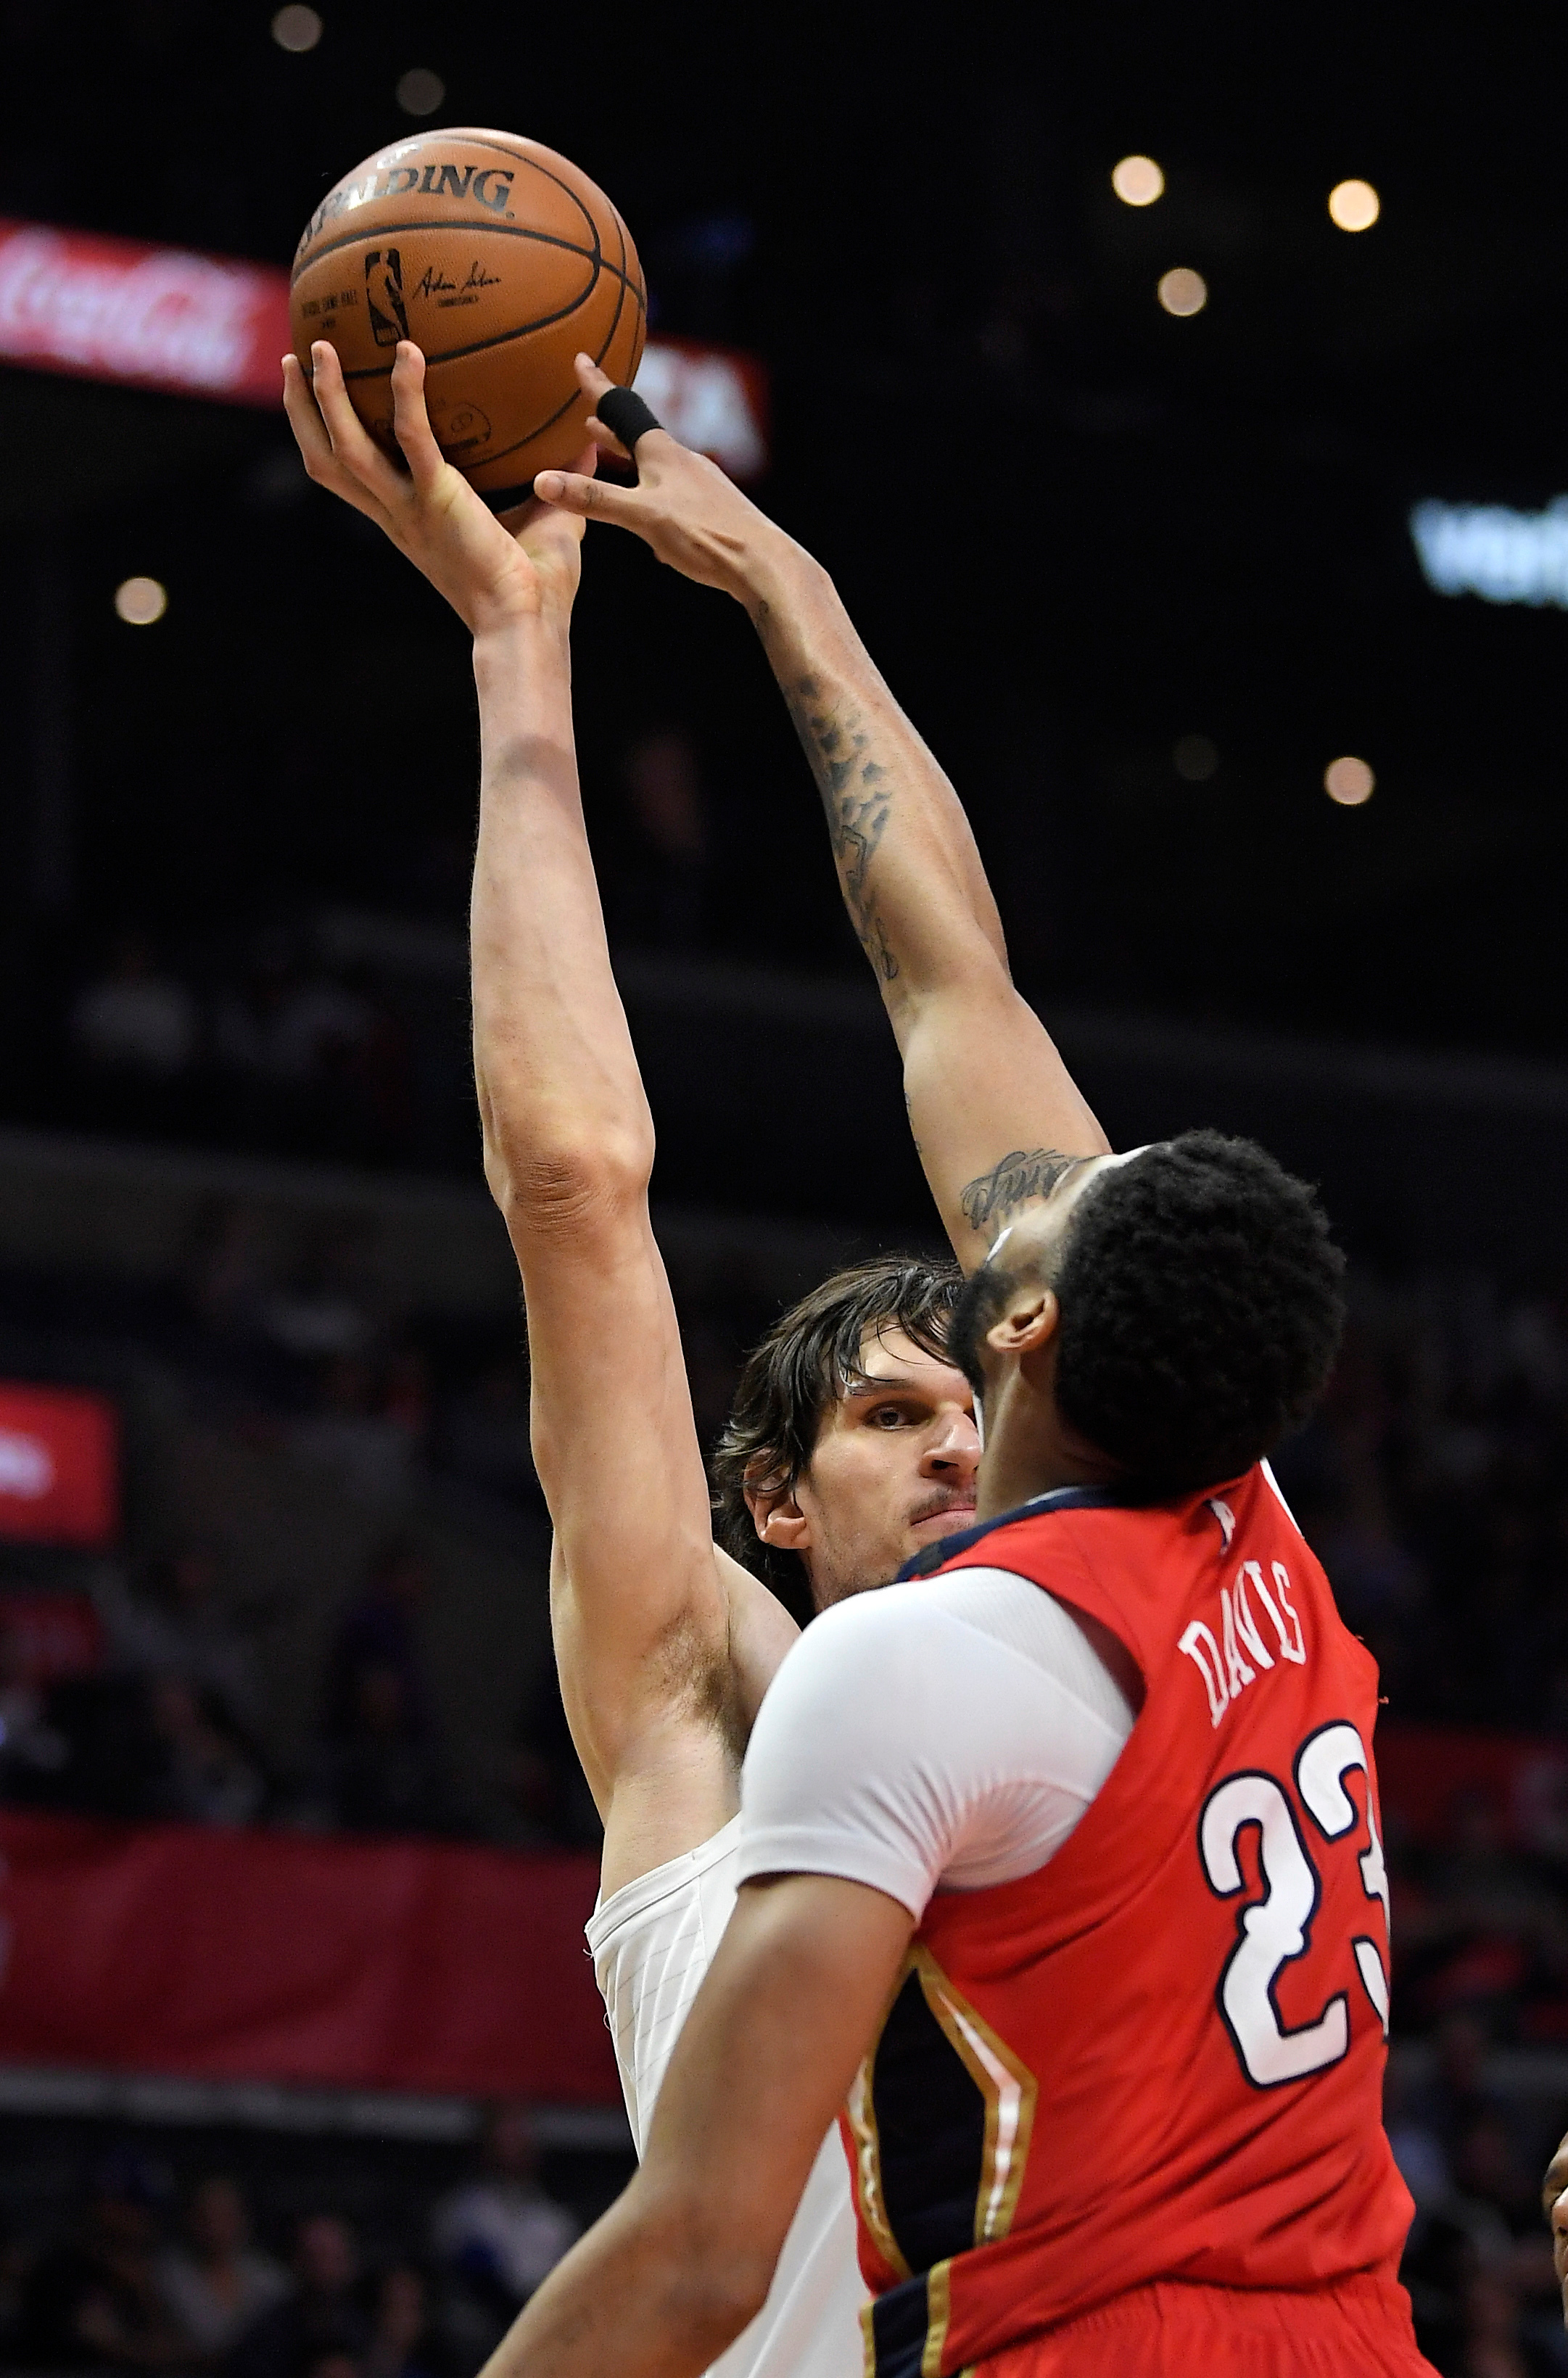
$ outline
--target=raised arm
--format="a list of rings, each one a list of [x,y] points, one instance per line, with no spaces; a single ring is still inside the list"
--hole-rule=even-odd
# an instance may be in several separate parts
[[[619,489],[580,474],[545,474],[537,492],[566,509],[631,528],[681,573],[723,589],[742,603],[755,624],[819,786],[846,908],[874,972],[900,1049],[911,1123],[923,1166],[955,1248],[967,1266],[980,1261],[1009,1214],[1051,1185],[1061,1157],[1103,1153],[1109,1145],[1039,1019],[1012,985],[1000,922],[967,819],[952,786],[885,685],[825,570],[708,462],[657,429],[637,439],[638,487]],[[609,391],[603,374],[579,367],[596,398]]]
[[[504,527],[441,457],[426,419],[419,351],[402,346],[392,379],[404,474],[374,446],[349,407],[333,349],[315,349],[314,393],[292,364],[286,402],[311,474],[372,516],[453,605],[472,632],[481,724],[480,818],[472,906],[475,1056],[488,1180],[506,1221],[523,1277],[532,1363],[534,1452],[555,1525],[551,1613],[567,1714],[606,1828],[606,1888],[705,1840],[734,1812],[738,1745],[754,1701],[794,1631],[766,1591],[716,1552],[674,1308],[646,1207],[654,1132],[610,965],[580,801],[572,727],[569,630],[580,559],[581,524],[536,510]]]

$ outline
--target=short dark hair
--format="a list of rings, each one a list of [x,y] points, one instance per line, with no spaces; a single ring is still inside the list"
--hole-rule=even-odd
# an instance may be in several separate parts
[[[850,1386],[865,1378],[861,1357],[868,1338],[883,1330],[899,1330],[929,1355],[947,1361],[948,1326],[962,1279],[956,1264],[897,1253],[840,1268],[784,1313],[746,1359],[730,1416],[710,1460],[716,1535],[724,1549],[768,1584],[797,1617],[810,1617],[811,1608],[800,1556],[761,1542],[746,1501],[745,1488],[790,1488],[810,1463],[825,1416]]]
[[[1063,1235],[1051,1280],[1059,1303],[1055,1380],[1056,1405],[1072,1427],[1143,1486],[1164,1495],[1186,1493],[1240,1475],[1303,1422],[1323,1391],[1344,1330],[1344,1262],[1314,1191],[1253,1142],[1192,1130],[1104,1171],[1086,1187]],[[980,1343],[1022,1276],[1007,1267],[990,1263],[970,1281],[953,1327],[954,1356],[976,1380]]]

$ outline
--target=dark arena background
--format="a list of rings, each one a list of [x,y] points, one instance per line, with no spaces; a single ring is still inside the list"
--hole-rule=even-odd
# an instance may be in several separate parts
[[[554,1688],[515,1268],[478,1171],[464,927],[478,751],[463,631],[373,529],[307,483],[277,401],[281,278],[310,210],[353,162],[415,127],[501,126],[560,149],[613,194],[650,282],[649,396],[829,566],[873,651],[970,807],[1025,989],[1119,1147],[1201,1123],[1257,1135],[1321,1188],[1352,1264],[1353,1325],[1327,1404],[1278,1468],[1387,1694],[1379,1742],[1397,1947],[1389,2128],[1418,2208],[1406,2265],[1423,2348],[1445,2373],[1568,2371],[1538,2176],[1568,2116],[1568,186],[1561,149],[1568,26],[1546,5],[887,7],[503,9],[350,0],[0,0],[0,2368],[184,2371],[464,2378],[631,2161],[614,2065],[581,1941],[598,1835]],[[619,971],[660,1136],[654,1195],[704,1433],[722,1423],[742,1350],[840,1255],[935,1239],[879,1003],[841,912],[812,781],[744,616],[606,529],[591,530],[574,643],[584,790]],[[111,2264],[124,2290],[112,2324],[81,2320]],[[174,287],[195,329],[161,340],[157,306]],[[247,2311],[214,2314],[220,2266]]]

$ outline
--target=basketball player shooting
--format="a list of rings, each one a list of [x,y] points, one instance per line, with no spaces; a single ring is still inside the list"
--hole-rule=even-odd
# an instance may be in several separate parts
[[[609,965],[578,796],[572,740],[569,631],[582,522],[533,510],[501,524],[440,456],[424,414],[418,351],[400,347],[392,383],[403,471],[370,441],[346,401],[334,352],[315,349],[313,383],[289,360],[284,396],[309,475],[375,521],[451,602],[473,635],[482,729],[480,817],[473,910],[476,1063],[488,1175],[519,1257],[529,1318],[535,1454],[554,1521],[551,1609],[566,1711],[605,1825],[603,1896],[589,1930],[639,2146],[672,2045],[734,1902],[739,1760],[764,1690],[797,1630],[759,1579],[716,1545],[673,1307],[647,1213],[653,1131]],[[943,1350],[956,1277],[940,1267],[887,1261],[836,1277],[783,1320],[752,1360],[718,1466],[726,1538],[778,1578],[802,1571],[817,1607],[875,1585],[972,1513],[977,1446],[969,1386]],[[945,943],[920,908],[907,946],[900,912],[880,928],[880,966],[939,1027],[983,1043],[1019,1038],[1007,1106],[1045,1144],[1092,1153],[1105,1142],[1036,1021],[1010,991],[996,918],[959,804],[845,625],[836,631],[835,678],[876,723],[868,758],[899,782],[903,808],[890,850],[945,871]],[[722,2365],[728,2378],[850,2378],[861,2369],[859,2279],[844,2164],[836,2139],[816,2157],[766,2302]],[[929,1159],[949,1193],[983,1165],[983,1205],[1029,1169],[995,1165],[1001,1123],[981,1100],[922,1121]],[[917,1028],[906,1054],[929,1084],[939,1078]]]
[[[1380,2123],[1388,2008],[1387,1900],[1369,1752],[1377,1678],[1273,1486],[1267,1453],[1309,1411],[1331,1367],[1341,1322],[1340,1262],[1312,1196],[1259,1149],[1200,1133],[1118,1159],[1046,1140],[967,1176],[934,1157],[922,1109],[964,1112],[990,1051],[959,1034],[926,1065],[921,1025],[948,1004],[942,931],[922,923],[921,830],[935,909],[953,904],[997,950],[929,778],[905,815],[897,714],[867,685],[830,587],[725,481],[620,407],[642,480],[629,492],[545,477],[540,494],[636,528],[669,560],[748,601],[818,757],[842,873],[899,1033],[923,1157],[966,1249],[1011,1215],[966,1291],[952,1338],[989,1417],[976,1524],[916,1555],[904,1589],[831,1608],[783,1667],[758,1718],[744,1768],[737,1907],[671,2060],[637,2179],[536,2297],[490,2365],[493,2378],[680,2378],[698,2371],[755,2314],[824,2125],[845,2101],[866,2278],[868,2365],[885,2375],[1228,2370],[1280,2378],[1423,2371],[1395,2271],[1411,2209]],[[992,1021],[1011,1021],[998,958]],[[1028,1029],[1017,1112],[1031,1114]]]

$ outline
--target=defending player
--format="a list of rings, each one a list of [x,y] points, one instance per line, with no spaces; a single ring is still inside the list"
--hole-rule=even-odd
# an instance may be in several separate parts
[[[532,1352],[535,1453],[556,1527],[551,1607],[567,1711],[605,1823],[604,1894],[591,1933],[639,2143],[672,2044],[733,1902],[739,1759],[763,1691],[796,1630],[758,1580],[716,1548],[672,1305],[646,1211],[652,1128],[609,962],[574,777],[567,635],[581,527],[559,515],[528,521],[514,539],[441,462],[425,422],[417,351],[401,349],[392,383],[406,476],[370,443],[348,407],[332,349],[316,350],[315,401],[296,365],[285,374],[289,412],[311,475],[376,521],[454,606],[473,633],[483,734],[480,829],[474,892],[475,1046],[488,1178],[507,1219],[524,1278]],[[818,1604],[877,1583],[971,1510],[977,1444],[966,1383],[940,1352],[951,1282],[938,1268],[874,1266],[823,1290],[775,1333],[752,1367],[730,1448],[726,1501],[732,1531],[747,1510],[772,1556],[802,1562]],[[907,833],[945,839],[949,930],[926,1017],[931,1030],[1017,1042],[1014,1084],[1033,1067],[1026,1120],[1043,1140],[1089,1150],[1104,1143],[1035,1020],[1010,992],[994,910],[954,797],[839,622],[832,666],[875,714],[874,760],[901,789]],[[768,2302],[726,2367],[759,2377],[847,2378],[859,2368],[858,2281],[841,2157],[830,2139],[809,2183]],[[1006,1148],[978,1096],[972,1111],[932,1117],[928,1135],[951,1191]],[[917,993],[937,952],[926,929],[905,949],[897,921],[879,928],[884,968]]]
[[[492,2378],[690,2378],[751,2312],[826,2115],[846,2100],[870,2307],[867,2365],[882,2378],[1417,2378],[1424,2372],[1395,2271],[1412,2209],[1381,2123],[1388,1997],[1387,1895],[1369,1751],[1378,1681],[1268,1473],[1265,1456],[1313,1405],[1342,1326],[1341,1262],[1311,1193],[1248,1144],[1196,1133],[1130,1155],[1065,1164],[1049,1196],[1008,1231],[964,1292],[952,1339],[985,1401],[978,1522],[914,1561],[911,1582],[827,1612],[786,1662],[762,1710],[744,1767],[739,1904],[672,2060],[639,2177],[539,2292],[489,2366]]]

